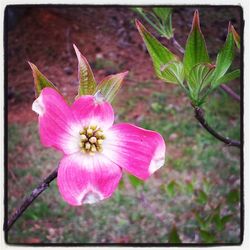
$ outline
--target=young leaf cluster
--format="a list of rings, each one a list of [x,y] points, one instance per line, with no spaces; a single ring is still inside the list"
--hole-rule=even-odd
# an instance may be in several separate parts
[[[201,106],[204,102],[206,97],[215,89],[223,83],[226,83],[239,77],[240,73],[240,69],[230,70],[234,58],[235,48],[235,43],[238,48],[240,45],[240,40],[239,36],[230,22],[229,24],[227,37],[223,46],[217,55],[217,58],[215,64],[212,63],[208,53],[205,40],[200,27],[199,13],[196,9],[193,19],[192,27],[186,42],[183,60],[179,58],[160,42],[136,19],[136,24],[140,34],[145,44],[153,62],[154,68],[157,76],[161,79],[166,82],[180,85],[187,94],[194,106]],[[159,12],[158,15],[164,15],[163,12]]]

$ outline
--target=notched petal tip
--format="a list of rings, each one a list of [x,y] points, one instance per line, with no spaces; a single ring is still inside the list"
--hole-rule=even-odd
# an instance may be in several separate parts
[[[166,150],[166,146],[165,142],[163,138],[159,133],[155,132],[158,136],[158,144],[153,157],[150,164],[149,169],[149,174],[151,175],[160,168],[164,166],[165,162]]]
[[[93,204],[98,202],[102,200],[103,200],[103,196],[98,192],[94,190],[91,190],[89,191],[85,194],[84,195],[80,200],[80,204],[78,205],[87,204]]]
[[[115,125],[109,130],[109,135],[105,143],[104,154],[108,157],[112,156],[112,160],[119,166],[131,174],[142,180],[146,180],[153,173],[158,169],[164,165],[165,160],[166,146],[163,137],[158,133],[154,131],[148,130],[129,124],[124,123]]]
[[[152,159],[149,169],[149,174],[151,175],[164,165],[165,161],[165,154],[164,156],[154,157],[156,158]]]

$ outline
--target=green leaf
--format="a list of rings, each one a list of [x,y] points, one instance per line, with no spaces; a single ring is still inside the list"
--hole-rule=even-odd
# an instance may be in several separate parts
[[[161,79],[165,80],[162,74],[161,68],[165,65],[171,61],[178,61],[178,59],[176,55],[175,55],[158,41],[154,36],[150,34],[142,24],[137,20],[136,21],[136,25],[139,32],[145,44],[153,62],[154,68],[157,76]]]
[[[168,235],[168,243],[182,243],[182,242],[179,236],[176,226],[173,226],[171,230]]]
[[[199,99],[199,94],[210,82],[211,76],[214,70],[214,66],[208,63],[201,63],[203,64],[198,64],[196,65],[191,69],[189,74],[187,78],[187,81],[191,96],[196,100],[198,101]]]
[[[153,8],[153,11],[156,15],[161,21],[159,24],[160,27],[158,28],[161,30],[161,34],[169,39],[172,37],[173,37],[172,18],[172,8],[160,7],[157,7]]]
[[[216,66],[215,70],[213,74],[213,79],[212,84],[213,88],[218,79],[225,75],[225,74],[231,65],[234,57],[234,50],[235,48],[233,35],[231,27],[231,24],[229,24],[229,29],[227,37],[224,45],[220,51],[217,56],[216,62]]]
[[[124,189],[125,184],[124,186],[124,180],[122,178],[118,185],[118,189],[120,190]]]
[[[162,105],[158,102],[153,102],[151,105],[152,110],[157,113],[162,113],[164,110],[165,106]]]
[[[203,229],[205,228],[205,222],[204,221],[198,213],[195,213],[195,217],[200,227]]]
[[[240,77],[240,69],[235,69],[237,70],[232,71],[229,73],[227,73],[216,81],[217,82],[213,82],[213,88],[216,88],[223,83],[226,83]]]
[[[206,194],[209,194],[212,188],[212,185],[210,181],[205,177],[203,179],[203,189]]]
[[[134,188],[137,188],[143,185],[145,183],[143,181],[134,176],[129,174],[128,177],[131,184]]]
[[[200,228],[202,229],[206,229],[206,223],[201,217],[198,213],[195,213],[195,217],[197,222],[198,222]]]
[[[229,215],[226,215],[221,218],[221,223],[222,221],[223,226],[225,226],[225,224],[231,220],[233,216],[232,214],[227,214]]]
[[[35,88],[35,94],[37,98],[40,94],[43,88],[48,87],[49,87],[53,88],[58,91],[58,90],[54,85],[54,84],[47,79],[38,69],[33,63],[29,62],[28,62],[32,70],[34,80]]]
[[[172,10],[172,8],[160,7],[155,7],[154,6],[153,11],[162,21],[166,21],[168,18],[170,14],[171,16]]]
[[[165,65],[162,66],[161,71],[162,77],[164,80],[165,81],[169,83],[180,84],[182,85],[184,80],[184,70],[182,62],[176,61],[172,62],[170,62]]]
[[[194,14],[193,22],[192,24],[192,28],[188,37],[186,44],[183,62],[184,66],[185,73],[188,77],[190,71],[196,64],[201,63],[209,63],[210,61],[206,46],[205,40],[201,31],[200,26],[199,17],[199,13],[197,9]]]
[[[167,185],[166,190],[166,191],[169,197],[172,198],[175,194],[175,189],[177,185],[175,181],[173,180]]]
[[[143,13],[143,8],[139,7],[131,7],[131,10],[135,12],[140,14]]]
[[[210,225],[213,218],[213,214],[209,214],[204,218],[202,218],[196,211],[195,216],[195,217],[199,225],[200,229],[205,230],[206,230],[209,228],[209,224]]]
[[[217,230],[220,231],[224,230],[226,223],[230,221],[232,217],[232,215],[231,214],[223,216],[222,218],[219,213],[215,213],[213,217],[213,222],[215,223],[216,227]]]
[[[74,48],[77,56],[78,62],[78,75],[79,83],[78,96],[76,97],[79,97],[83,95],[93,95],[96,87],[96,81],[95,81],[93,73],[89,64],[87,60],[80,52],[76,46],[77,45],[73,45]]]
[[[104,98],[104,100],[111,103],[121,86],[121,84],[124,78],[127,74],[129,72],[125,72],[121,73],[108,76],[101,81],[97,86],[96,91],[95,89],[95,94],[101,94],[102,98]]]
[[[197,202],[203,205],[205,205],[207,203],[208,197],[206,193],[202,190],[198,190],[197,198]]]
[[[191,181],[187,183],[186,186],[186,190],[189,195],[192,195],[194,191],[194,186],[192,182]]]
[[[202,230],[200,230],[200,235],[202,239],[205,243],[213,243],[215,240],[215,235],[208,231]]]
[[[216,228],[218,231],[222,231],[223,230],[223,226],[220,215],[219,213],[215,213],[213,217],[213,222],[215,223],[216,227]]]
[[[238,190],[236,189],[231,190],[229,193],[228,193],[226,198],[228,203],[230,204],[234,204],[239,202],[240,200],[240,195]]]

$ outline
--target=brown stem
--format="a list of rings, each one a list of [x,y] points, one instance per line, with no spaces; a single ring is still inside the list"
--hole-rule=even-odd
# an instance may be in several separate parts
[[[33,190],[31,194],[24,199],[22,203],[15,211],[8,220],[9,221],[5,221],[4,228],[5,231],[8,231],[17,220],[32,203],[42,192],[48,188],[50,183],[57,177],[57,173],[58,169],[57,168],[46,178]]]
[[[221,141],[230,146],[234,146],[240,148],[241,146],[241,145],[240,141],[234,140],[227,137],[225,137],[216,132],[213,128],[212,129],[206,121],[204,117],[204,112],[201,108],[194,106],[195,117],[206,130],[217,139]]]

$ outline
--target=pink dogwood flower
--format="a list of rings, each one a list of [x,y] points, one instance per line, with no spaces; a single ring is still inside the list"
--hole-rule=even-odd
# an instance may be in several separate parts
[[[133,125],[124,123],[113,125],[114,121],[114,113],[111,104],[102,100],[92,95],[81,96],[71,105],[67,104],[64,99],[57,91],[52,88],[47,87],[42,90],[40,96],[33,102],[32,109],[39,114],[39,128],[41,143],[47,147],[52,147],[62,152],[64,155],[59,164],[57,182],[59,190],[64,200],[71,205],[76,206],[85,203],[94,203],[110,197],[116,188],[122,176],[122,170],[126,171],[142,180],[146,179],[164,164],[165,156],[165,144],[161,135],[156,132],[143,129]]]

